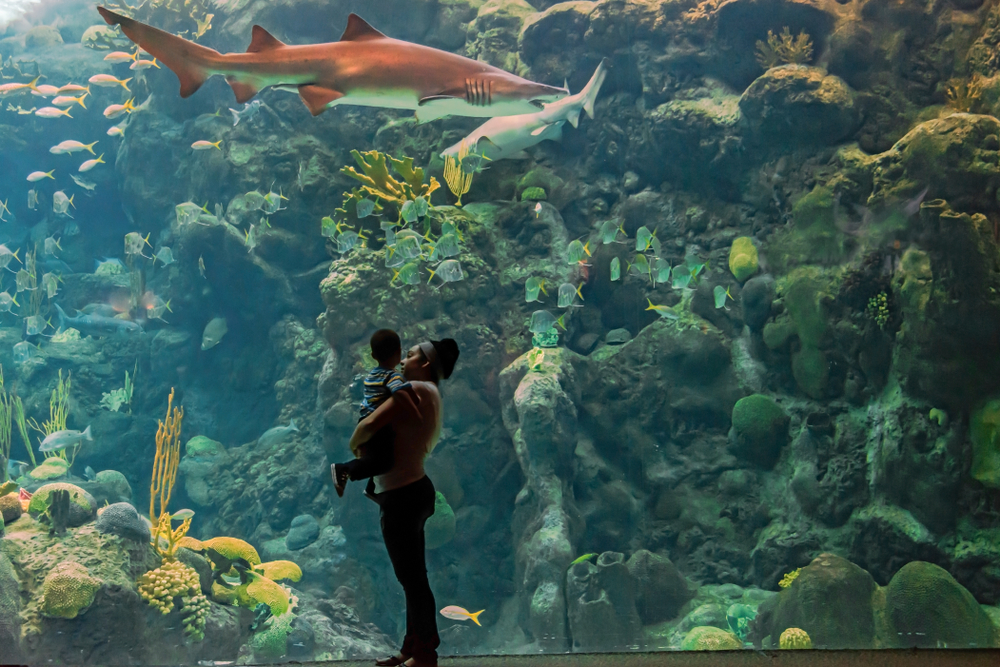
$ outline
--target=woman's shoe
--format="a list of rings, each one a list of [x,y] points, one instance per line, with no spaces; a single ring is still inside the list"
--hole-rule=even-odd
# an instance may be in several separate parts
[[[402,664],[409,658],[403,657],[400,653],[400,655],[375,660],[376,667],[394,667]]]
[[[437,667],[437,661],[423,661],[416,658],[409,658],[403,663],[402,663],[404,667]]]

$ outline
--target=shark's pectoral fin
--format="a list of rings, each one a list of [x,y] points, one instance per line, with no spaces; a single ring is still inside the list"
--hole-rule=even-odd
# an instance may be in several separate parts
[[[304,102],[314,117],[325,111],[329,104],[343,97],[345,94],[339,91],[313,84],[298,86],[298,91]]]
[[[227,76],[226,79],[235,94],[237,102],[241,103],[245,103],[252,99],[260,90],[253,84],[237,80],[234,76]]]
[[[252,26],[252,40],[247,50],[247,53],[256,53],[281,48],[287,45],[277,39],[265,29],[258,25]]]
[[[541,134],[547,130],[552,124],[546,124],[537,128],[530,133],[531,136],[537,136]]]
[[[449,113],[447,102],[454,100],[463,98],[453,95],[441,94],[421,98],[418,102],[418,108],[415,113],[419,123],[426,123],[448,115]]]

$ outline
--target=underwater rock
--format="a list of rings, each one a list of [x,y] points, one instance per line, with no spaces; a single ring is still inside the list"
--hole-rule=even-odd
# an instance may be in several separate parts
[[[973,449],[973,454],[971,476],[984,485],[993,488],[1000,488],[1000,399],[994,399],[986,403],[972,414],[970,425],[970,438]]]
[[[917,560],[946,564],[946,559],[938,546],[934,535],[908,511],[888,504],[877,504],[860,509],[853,514],[849,523],[850,555],[853,560],[870,572],[877,582],[888,582],[891,575],[906,563]]]
[[[40,25],[30,28],[24,36],[25,48],[29,51],[33,51],[42,50],[54,46],[62,44],[63,40],[59,30],[53,26]]]
[[[769,397],[759,394],[755,394],[738,400],[733,409],[732,418],[732,426],[729,433],[729,446],[731,451],[741,458],[766,469],[772,468],[777,461],[782,449],[788,443],[788,432],[789,418],[782,408]]]
[[[621,328],[610,330],[605,336],[605,342],[609,345],[622,345],[628,342],[632,337],[630,332],[627,329]]]
[[[989,618],[972,595],[941,567],[930,563],[915,561],[902,567],[894,576],[885,590],[885,620],[888,625],[886,640],[892,647],[949,648],[986,648],[994,646],[994,628]]]
[[[822,69],[800,65],[785,65],[769,69],[750,85],[739,100],[739,108],[742,113],[741,123],[746,129],[747,136],[763,149],[785,153],[791,146],[830,145],[847,138],[857,127],[858,119],[853,92],[843,80]]]
[[[965,113],[955,113],[946,117],[923,122],[912,129],[889,150],[882,155],[874,172],[874,191],[877,195],[870,204],[908,200],[924,186],[930,186],[925,199],[942,198],[947,200],[957,210],[989,210],[992,198],[986,191],[1000,174],[999,146],[996,141],[989,142],[987,137],[1000,135],[1000,120],[991,116]]]
[[[629,572],[636,584],[635,604],[644,626],[674,618],[686,602],[694,597],[694,593],[676,567],[668,558],[641,548],[632,554],[626,564]]]
[[[847,560],[825,552],[803,568],[791,585],[781,591],[770,628],[772,642],[788,628],[799,628],[807,632],[816,648],[834,649],[847,648],[873,648],[875,640],[875,622],[873,610],[873,595],[878,587],[869,573]]]
[[[541,370],[530,372],[525,354],[501,372],[499,377],[504,423],[512,439],[526,480],[516,502],[512,531],[514,536],[517,568],[523,573],[524,585],[519,592],[531,609],[525,626],[537,642],[548,650],[568,650],[564,629],[566,616],[565,572],[572,558],[573,548],[570,540],[574,509],[560,490],[564,486],[556,471],[560,469],[570,469],[575,442],[577,411],[566,388],[576,387],[576,375],[570,359],[578,356],[562,347],[547,352]],[[539,494],[541,489],[551,489],[553,493]]]
[[[202,506],[211,506],[219,490],[224,487],[224,480],[220,480],[217,474],[221,466],[231,460],[224,446],[219,442],[200,435],[189,439],[185,446],[185,453],[177,467],[184,476],[185,491],[195,504]]]
[[[103,507],[97,515],[96,528],[100,533],[113,534],[143,544],[150,542],[150,531],[149,527],[139,514],[135,507],[127,502],[119,502]]]
[[[107,498],[120,502],[130,502],[132,497],[132,489],[127,479],[124,474],[116,470],[103,470],[96,473],[94,482],[104,488]],[[98,494],[94,494],[96,499]]]
[[[43,485],[34,491],[28,509],[29,514],[36,519],[45,514],[47,508],[46,504],[50,493],[56,490],[67,490],[70,494],[70,502],[67,526],[72,527],[81,526],[93,520],[96,509],[96,501],[88,492],[75,485],[63,482],[56,482]]]
[[[566,575],[567,618],[574,651],[599,651],[624,650],[640,640],[642,623],[635,606],[636,582],[625,564],[623,553],[605,552],[598,556],[596,563],[586,560],[569,566]]]
[[[743,643],[731,632],[712,626],[702,626],[691,629],[680,646],[680,650],[690,651],[738,650],[743,648]]]
[[[7,555],[0,549],[0,644],[3,648],[0,654],[4,661],[9,663],[20,659],[19,642],[21,631],[21,621],[20,614],[21,608],[20,585],[15,569]]]
[[[745,236],[734,239],[730,248],[729,261],[729,268],[736,280],[743,283],[758,270],[759,262],[757,249],[750,237]]]
[[[429,550],[440,548],[452,540],[456,530],[456,517],[451,507],[443,494],[439,490],[435,494],[435,505],[434,514],[425,522],[425,548]]]
[[[318,522],[312,515],[299,515],[292,519],[289,531],[285,539],[288,550],[298,550],[303,548],[314,542],[319,537],[320,529]]]
[[[760,332],[771,315],[771,307],[774,297],[774,281],[768,276],[761,276],[748,279],[740,293],[740,304],[744,321],[752,332]]]

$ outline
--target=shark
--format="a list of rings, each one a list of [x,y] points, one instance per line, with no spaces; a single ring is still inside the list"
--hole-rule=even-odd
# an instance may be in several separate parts
[[[345,31],[338,42],[303,45],[284,44],[260,26],[253,25],[251,43],[245,53],[222,53],[100,7],[96,8],[109,25],[119,25],[126,36],[173,71],[180,81],[180,96],[185,99],[195,93],[210,76],[223,75],[240,103],[245,103],[267,86],[298,92],[313,117],[338,104],[414,110],[420,123],[450,115],[492,117],[531,113],[569,94],[567,89],[530,81],[488,64],[434,48],[391,38],[380,32],[354,13],[349,15]]]
[[[108,336],[123,333],[143,333],[142,328],[134,322],[95,314],[80,314],[75,317],[69,317],[58,304],[54,304],[57,311],[60,325],[60,330],[68,328],[75,328],[84,335],[101,336]]]
[[[527,157],[523,150],[544,140],[561,140],[564,123],[569,122],[575,129],[578,125],[581,111],[587,112],[588,117],[593,118],[596,98],[606,76],[607,59],[603,59],[584,88],[578,93],[544,105],[542,110],[527,114],[492,118],[474,130],[462,140],[442,152],[441,157],[457,157],[463,141],[490,160],[496,160]]]

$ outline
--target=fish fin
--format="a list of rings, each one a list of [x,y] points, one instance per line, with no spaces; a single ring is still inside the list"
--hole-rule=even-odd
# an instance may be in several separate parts
[[[126,36],[169,68],[178,76],[181,85],[180,94],[182,98],[187,98],[199,89],[208,76],[203,66],[196,63],[214,60],[221,55],[216,51],[113,12],[103,7],[98,7],[98,11],[109,25],[119,25]]]
[[[299,94],[313,116],[317,116],[325,110],[329,104],[343,97],[344,93],[336,90],[313,84],[303,85],[298,87]]]
[[[551,124],[546,124],[537,128],[530,133],[530,136],[537,136],[543,133],[547,129],[549,128]]]
[[[606,77],[606,68],[607,60],[605,57],[599,64],[588,84],[584,87],[583,91],[584,100],[583,109],[592,120],[594,117],[594,107],[597,95]],[[576,123],[572,124],[576,127]]]
[[[238,125],[240,120],[239,112],[235,109],[229,108],[229,109],[233,116],[234,123],[233,125],[234,127]]]
[[[478,625],[481,626],[481,624],[478,619],[478,616],[486,610],[480,610],[480,611],[473,613],[469,613],[469,618]]]
[[[365,41],[379,39],[387,39],[386,35],[375,29],[363,19],[352,12],[348,18],[348,22],[344,32],[339,41]]]
[[[436,104],[436,102],[441,102],[457,98],[457,96],[444,94],[425,97],[419,100],[418,104],[418,108],[415,113],[419,123],[421,124],[435,120],[446,116],[450,113],[443,104]]]
[[[270,50],[278,49],[287,46],[282,42],[269,33],[265,28],[255,24],[252,28],[252,39],[246,53],[257,53]]]
[[[576,108],[567,114],[567,120],[571,125],[572,127],[577,128],[579,123],[579,119],[581,110],[580,108]]]
[[[227,76],[226,79],[235,94],[237,102],[244,103],[248,101],[256,95],[260,91],[257,87],[250,83],[239,81],[234,76]],[[186,96],[182,92],[182,97]]]

